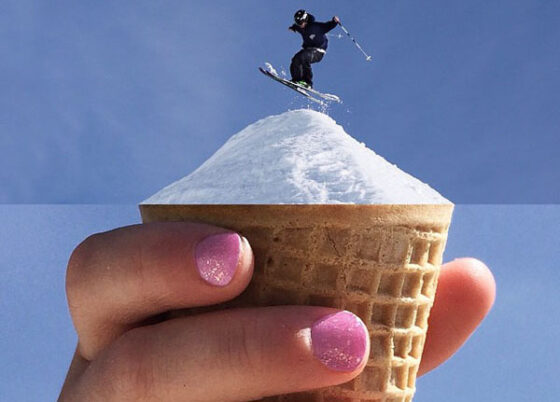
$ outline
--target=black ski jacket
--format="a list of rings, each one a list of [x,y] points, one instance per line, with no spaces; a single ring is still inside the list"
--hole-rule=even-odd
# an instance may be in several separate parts
[[[315,17],[308,13],[309,19],[304,29],[296,24],[292,25],[289,29],[301,34],[303,38],[302,48],[319,48],[327,51],[328,44],[328,40],[326,36],[326,33],[335,28],[337,24],[334,19],[328,22],[316,22]]]

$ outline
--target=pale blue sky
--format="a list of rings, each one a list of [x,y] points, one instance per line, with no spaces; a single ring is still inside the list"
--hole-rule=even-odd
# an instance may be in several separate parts
[[[556,1],[364,1],[330,0],[265,2],[259,1],[152,1],[98,2],[5,0],[0,8],[0,203],[136,203],[197,167],[233,134],[258,119],[307,105],[301,98],[260,75],[256,67],[267,61],[287,70],[291,56],[300,47],[300,38],[287,30],[295,10],[304,6],[323,21],[337,14],[374,60],[368,64],[346,36],[337,39],[338,29],[332,33],[329,51],[323,62],[315,67],[315,87],[340,95],[346,103],[330,108],[329,113],[346,131],[397,165],[435,187],[448,198],[459,203],[559,202],[560,96],[560,3]]]
[[[327,0],[267,2],[256,0],[95,2],[4,0],[0,6],[0,203],[120,203],[124,206],[0,206],[0,362],[0,400],[36,401],[55,400],[76,341],[67,312],[64,290],[64,269],[72,249],[90,233],[140,221],[135,204],[198,166],[234,133],[260,118],[308,105],[300,97],[260,76],[256,68],[267,60],[285,70],[301,39],[287,30],[295,10],[304,6],[323,21],[337,14],[374,60],[368,64],[339,29],[332,33],[328,55],[315,69],[315,87],[341,95],[345,104],[331,107],[328,113],[352,135],[400,167],[427,182],[456,203],[560,203],[560,113],[560,3],[556,1],[375,1]],[[450,401],[555,400],[560,389],[554,373],[559,355],[553,351],[560,335],[557,291],[560,279],[556,266],[560,235],[559,206],[457,206],[445,259],[471,255],[485,260],[497,276],[497,305],[480,329],[452,361],[419,381],[416,401]]]
[[[462,349],[444,365],[419,380],[416,402],[527,401],[556,401],[560,391],[560,385],[557,380],[558,344],[560,332],[558,288],[560,284],[557,253],[560,248],[560,206],[500,205],[494,206],[458,205],[455,211],[445,254],[445,261],[464,256],[475,256],[485,261],[495,274],[497,285],[497,301],[489,316]],[[64,291],[64,278],[67,261],[74,247],[92,233],[139,222],[139,213],[136,205],[120,206],[5,206],[0,206],[0,254],[2,258],[0,273],[0,362],[0,401],[55,401],[75,346],[76,338],[68,313]]]

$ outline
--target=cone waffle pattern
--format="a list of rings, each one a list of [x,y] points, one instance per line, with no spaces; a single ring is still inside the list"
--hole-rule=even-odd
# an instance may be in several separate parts
[[[235,306],[304,305],[325,306],[348,310],[359,316],[367,326],[370,334],[371,352],[364,372],[350,382],[337,386],[301,393],[267,398],[266,401],[352,402],[369,401],[384,402],[411,401],[415,390],[415,382],[426,335],[429,311],[433,302],[451,211],[447,205],[449,210],[447,222],[403,222],[365,219],[360,223],[353,215],[344,220],[344,213],[337,212],[332,219],[282,219],[269,226],[267,221],[252,218],[247,221],[240,219],[222,223],[247,237],[255,253],[255,272],[251,283],[245,292],[230,304]],[[175,215],[155,217],[142,210],[145,220],[177,220]],[[203,220],[219,224],[211,218]]]

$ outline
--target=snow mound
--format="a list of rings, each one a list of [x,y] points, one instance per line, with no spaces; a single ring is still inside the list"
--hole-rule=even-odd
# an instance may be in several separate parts
[[[406,173],[351,137],[329,116],[315,111],[302,109],[268,117],[250,125],[232,137],[211,157],[191,174],[166,187],[143,202],[143,204],[335,204],[339,203],[362,204],[437,204],[449,202],[432,188]]]

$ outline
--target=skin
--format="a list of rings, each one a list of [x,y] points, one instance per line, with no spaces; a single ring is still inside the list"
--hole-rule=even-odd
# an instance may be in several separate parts
[[[322,307],[290,306],[236,309],[165,319],[159,314],[172,310],[215,304],[235,297],[249,284],[253,270],[253,255],[249,244],[243,240],[237,270],[228,286],[219,287],[210,285],[199,276],[195,266],[194,251],[197,243],[211,234],[227,232],[219,227],[188,223],[156,223],[126,227],[91,236],[74,249],[68,264],[66,287],[69,307],[79,340],[59,401],[246,401],[277,394],[294,392],[343,383],[358,375],[363,369],[365,362],[352,372],[338,372],[329,369],[313,357],[308,337],[302,335],[315,321],[337,310]],[[430,318],[428,335],[419,374],[424,374],[447,360],[468,338],[491,308],[495,297],[495,284],[491,273],[481,261],[469,258],[452,261],[442,266],[436,298]]]

